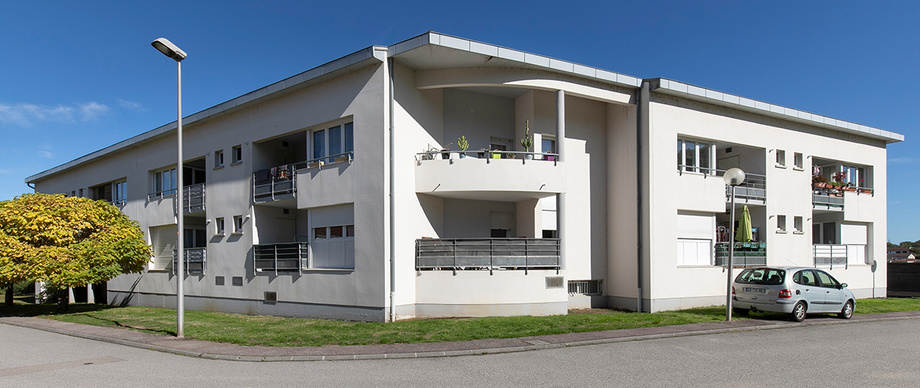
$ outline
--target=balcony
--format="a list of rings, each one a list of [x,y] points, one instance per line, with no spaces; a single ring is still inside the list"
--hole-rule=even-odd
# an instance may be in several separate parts
[[[482,200],[517,201],[548,197],[565,191],[566,181],[564,162],[558,161],[558,153],[533,153],[514,151],[493,151],[471,152],[445,151],[443,152],[425,152],[416,154],[416,192],[440,197]]]
[[[184,251],[184,266],[185,274],[189,276],[194,275],[205,275],[206,271],[206,248],[186,248]],[[173,249],[173,262],[172,271],[175,275],[178,264],[177,251]]]
[[[304,182],[308,182],[326,174],[319,174],[324,170],[330,170],[351,165],[354,160],[353,151],[286,165],[283,165],[257,171],[253,173],[253,199],[255,203],[265,203],[297,198],[298,191],[305,187],[298,187],[298,172],[302,174],[307,171],[312,173]],[[317,193],[309,192],[307,197],[315,197]],[[348,179],[333,179],[339,181],[343,181]],[[305,188],[309,191],[314,191],[310,188]],[[322,186],[316,189],[322,190]],[[300,207],[309,207],[317,205],[306,206]]]
[[[254,274],[259,274],[272,273],[276,275],[283,273],[290,273],[299,272],[303,267],[307,267],[308,261],[308,244],[305,242],[294,242],[290,243],[285,243],[265,244],[255,245],[253,254],[254,260]]]
[[[849,264],[866,264],[866,245],[862,244],[813,244],[813,250],[814,266],[829,266],[832,270],[835,265],[839,266],[842,265],[847,269]]]
[[[733,267],[738,267],[761,266],[766,265],[766,249],[767,247],[765,242],[736,242],[733,255]],[[730,254],[728,242],[720,242],[715,244],[715,260],[714,265],[719,266],[726,266]]]
[[[478,270],[482,271],[507,270],[520,270],[553,269],[558,271],[560,267],[560,240],[549,238],[484,238],[480,239],[416,239],[416,271],[431,270]]]

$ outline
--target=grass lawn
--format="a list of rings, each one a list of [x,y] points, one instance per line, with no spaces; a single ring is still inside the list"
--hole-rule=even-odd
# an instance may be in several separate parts
[[[576,332],[597,331],[723,321],[725,311],[723,306],[710,307],[657,313],[634,313],[603,309],[575,310],[566,315],[541,317],[502,317],[405,320],[392,323],[372,323],[245,315],[198,311],[185,311],[185,337],[196,339],[245,345],[292,346],[352,345],[457,341],[492,338],[507,338]],[[0,306],[0,316],[35,316],[69,322],[101,326],[120,327],[167,335],[175,335],[176,310],[144,307],[118,307],[83,304],[72,304],[68,313],[57,313],[54,306],[19,303],[12,307]],[[892,299],[858,300],[856,314],[920,310],[920,299]],[[755,313],[754,318],[783,318],[777,314]],[[736,321],[749,318],[735,316]]]

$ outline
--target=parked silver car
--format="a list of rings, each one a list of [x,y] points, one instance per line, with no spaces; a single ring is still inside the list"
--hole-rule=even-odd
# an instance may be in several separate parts
[[[732,286],[733,311],[738,314],[745,314],[750,311],[764,311],[790,314],[795,321],[803,321],[808,313],[836,313],[841,318],[848,319],[852,317],[856,300],[852,292],[847,289],[847,283],[841,283],[828,273],[819,269],[804,267],[762,267],[745,269],[735,279]]]

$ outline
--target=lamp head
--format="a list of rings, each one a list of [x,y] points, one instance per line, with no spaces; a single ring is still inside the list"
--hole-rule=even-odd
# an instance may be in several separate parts
[[[166,38],[159,38],[152,42],[152,46],[168,57],[173,59],[177,61],[177,62],[181,61],[187,57],[187,54]]]
[[[727,170],[723,176],[724,181],[727,185],[734,186],[740,185],[745,180],[745,175],[744,171],[739,168],[732,168]]]

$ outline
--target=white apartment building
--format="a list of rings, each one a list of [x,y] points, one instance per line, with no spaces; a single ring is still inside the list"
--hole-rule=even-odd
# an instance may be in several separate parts
[[[742,167],[748,178],[736,191],[737,213],[747,205],[755,230],[753,242],[737,243],[734,271],[751,264],[819,266],[847,284],[859,298],[886,295],[886,144],[903,141],[903,135],[665,79],[643,79],[430,31],[392,46],[372,46],[184,118],[184,203],[176,204],[175,123],[162,126],[25,179],[38,192],[88,196],[114,202],[145,231],[155,253],[145,273],[120,276],[107,283],[107,303],[176,307],[176,281],[184,281],[186,308],[232,312],[379,321],[418,317],[564,314],[573,307],[608,306],[650,312],[724,303],[729,221],[727,188],[721,176],[727,168]],[[186,274],[173,272],[178,216],[185,217]],[[853,191],[812,185],[833,178],[850,183]],[[528,136],[534,145],[526,151],[520,142]],[[470,146],[461,152],[460,137]]]

